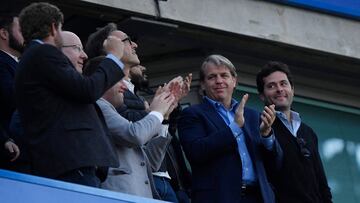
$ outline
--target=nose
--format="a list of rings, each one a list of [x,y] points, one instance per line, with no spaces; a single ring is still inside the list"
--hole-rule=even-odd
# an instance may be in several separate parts
[[[86,60],[88,57],[86,53],[85,53],[83,49],[81,52],[81,58],[84,60]]]
[[[278,92],[282,92],[283,91],[283,87],[279,84],[276,85],[276,89]]]
[[[222,80],[221,76],[216,76],[216,78],[215,82],[217,83],[221,83],[222,81]]]
[[[133,49],[135,49],[139,46],[134,42],[132,41],[131,44]]]

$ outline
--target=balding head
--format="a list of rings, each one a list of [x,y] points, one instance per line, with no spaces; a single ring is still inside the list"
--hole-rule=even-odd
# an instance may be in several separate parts
[[[87,58],[87,54],[83,51],[83,47],[81,41],[77,35],[71,32],[67,31],[62,31],[61,33],[63,40],[62,52],[67,56],[74,66],[79,73],[82,73],[82,69],[84,64],[84,62]]]

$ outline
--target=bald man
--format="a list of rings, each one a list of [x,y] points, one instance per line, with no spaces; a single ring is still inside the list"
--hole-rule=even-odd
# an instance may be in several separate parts
[[[61,48],[62,52],[66,55],[79,73],[82,73],[82,70],[84,65],[84,61],[88,58],[86,53],[84,52],[83,47],[81,41],[77,35],[71,32],[67,31],[62,31],[61,33],[63,40],[63,44]]]

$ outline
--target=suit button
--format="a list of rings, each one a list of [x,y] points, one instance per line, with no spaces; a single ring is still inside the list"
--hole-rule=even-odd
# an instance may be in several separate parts
[[[145,162],[141,162],[140,166],[141,164],[141,166],[145,166]]]
[[[149,181],[147,180],[146,179],[145,184],[149,184]]]

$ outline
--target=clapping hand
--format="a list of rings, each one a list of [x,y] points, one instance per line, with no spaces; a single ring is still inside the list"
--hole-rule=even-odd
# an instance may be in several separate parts
[[[242,98],[240,103],[236,110],[235,115],[235,119],[234,117],[235,122],[240,126],[238,127],[243,127],[244,123],[245,123],[244,112],[244,108],[249,96],[248,94],[245,94]]]
[[[265,106],[263,111],[261,115],[261,121],[262,121],[260,125],[260,132],[261,136],[266,137],[268,136],[271,131],[271,127],[273,123],[274,122],[276,117],[275,106],[273,103],[272,105],[266,106]]]

